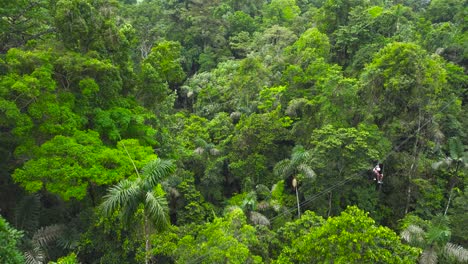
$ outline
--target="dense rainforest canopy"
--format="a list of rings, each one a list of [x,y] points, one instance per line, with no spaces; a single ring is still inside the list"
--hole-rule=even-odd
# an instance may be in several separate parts
[[[71,0],[0,0],[0,263],[418,263],[468,263],[468,76],[468,6],[465,0]],[[382,163],[383,185],[373,180],[372,169]]]

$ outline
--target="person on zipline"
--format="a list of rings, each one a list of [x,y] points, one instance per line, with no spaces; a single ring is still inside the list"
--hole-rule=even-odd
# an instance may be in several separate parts
[[[376,181],[380,184],[383,183],[383,176],[384,178],[382,171],[383,164],[382,166],[382,164],[378,164],[374,167],[373,172],[374,176],[374,180],[378,180]]]

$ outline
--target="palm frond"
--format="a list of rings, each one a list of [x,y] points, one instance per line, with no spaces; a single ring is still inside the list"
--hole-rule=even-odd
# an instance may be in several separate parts
[[[104,201],[101,205],[100,208],[105,215],[110,215],[116,210],[130,203],[135,199],[138,194],[140,190],[139,186],[136,183],[126,179],[121,181],[117,184],[109,188],[108,193],[104,197]]]
[[[305,149],[302,145],[298,145],[293,148],[291,158],[291,162],[294,164],[301,164],[306,162],[311,159],[311,154],[310,152],[305,150]]]
[[[457,259],[458,261],[463,263],[468,261],[468,250],[459,245],[458,245],[451,243],[447,243],[445,247],[444,248],[444,254],[446,254]]]
[[[256,191],[259,195],[259,196],[263,198],[267,198],[271,197],[271,193],[270,189],[266,186],[262,184],[258,184],[256,187]]]
[[[419,244],[424,242],[424,237],[425,231],[420,227],[416,225],[409,225],[406,229],[402,231],[401,235],[402,239],[411,244]]]
[[[251,211],[250,214],[250,219],[252,223],[256,225],[260,225],[269,226],[270,224],[270,222],[268,218],[262,214],[254,211]]]
[[[212,156],[218,156],[221,152],[218,148],[214,147],[212,149],[211,147],[209,151]]]
[[[34,248],[24,252],[25,262],[25,264],[41,264],[45,263],[45,258],[46,260],[45,254],[42,249],[38,246]]]
[[[23,230],[31,234],[37,229],[39,221],[40,205],[40,197],[38,194],[34,194],[23,197],[16,207],[15,210],[15,227],[19,229]]]
[[[419,263],[424,264],[437,264],[438,260],[438,258],[436,250],[432,247],[428,248],[429,249],[424,250],[420,257],[419,262]]]
[[[261,211],[264,211],[270,208],[271,206],[269,202],[265,201],[262,201],[257,204],[257,209]]]
[[[288,177],[292,174],[292,170],[291,163],[289,159],[285,159],[285,160],[280,161],[275,165],[274,169],[274,173],[279,176],[283,178],[287,178]]]
[[[449,149],[450,157],[455,160],[457,160],[461,159],[463,155],[464,149],[463,143],[461,141],[458,137],[453,137],[448,140]]]
[[[440,246],[445,244],[450,240],[451,232],[448,226],[438,225],[432,225],[428,230],[426,233],[426,241],[430,244],[436,244]]]
[[[440,168],[441,167],[446,167],[450,166],[453,162],[453,160],[449,157],[448,157],[444,158],[445,159],[439,161],[432,164],[432,168],[436,170]]]
[[[311,167],[306,164],[300,164],[297,169],[298,169],[298,171],[302,173],[305,178],[310,179],[314,179],[316,177],[316,173],[315,172]]]
[[[62,234],[58,237],[57,242],[57,243],[62,249],[71,250],[75,249],[78,245],[80,237],[79,233],[78,232],[75,228],[70,228],[68,227],[63,230]]]
[[[158,194],[156,191],[146,192],[145,210],[150,219],[154,222],[154,227],[158,230],[163,230],[169,225],[168,204],[164,194]]]
[[[290,116],[298,116],[298,111],[310,102],[306,99],[304,98],[300,98],[298,99],[294,99],[290,101],[286,110],[286,114]]]
[[[200,147],[197,147],[194,151],[194,153],[198,155],[202,155],[204,152],[204,148]]]
[[[151,189],[159,183],[166,177],[173,173],[175,169],[175,164],[170,160],[156,159],[151,161],[143,167],[142,172],[145,182],[145,189]]]
[[[32,237],[32,242],[35,247],[46,248],[51,244],[49,243],[56,241],[62,234],[64,229],[64,225],[52,225],[48,226],[42,227],[35,232],[33,238]]]

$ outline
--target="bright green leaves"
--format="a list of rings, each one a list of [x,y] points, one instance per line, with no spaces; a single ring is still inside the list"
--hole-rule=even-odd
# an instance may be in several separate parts
[[[57,194],[67,201],[71,198],[82,199],[86,196],[88,184],[106,185],[127,177],[133,174],[133,167],[130,160],[127,155],[125,148],[133,150],[130,154],[139,168],[143,163],[151,158],[152,149],[139,146],[136,140],[130,140],[120,141],[117,149],[111,149],[104,146],[100,140],[98,134],[92,131],[86,132],[78,131],[71,137],[57,136],[45,143],[39,148],[37,158],[30,160],[24,164],[23,168],[16,170],[13,176],[14,180],[19,183],[29,192],[37,192],[43,188],[52,193]]]
[[[265,5],[263,10],[264,20],[266,25],[277,25],[286,26],[290,24],[300,13],[300,8],[296,4],[296,0],[274,0]]]
[[[320,227],[311,229],[310,233],[300,236],[294,240],[291,246],[286,246],[278,259],[277,263],[322,263],[326,262],[343,263],[414,263],[420,252],[416,249],[402,244],[397,234],[388,228],[380,226],[376,226],[374,221],[367,214],[355,207],[349,207],[339,216],[330,218]]]
[[[150,54],[141,64],[141,72],[138,77],[138,84],[136,94],[136,98],[148,108],[156,110],[158,112],[168,112],[167,108],[172,107],[173,99],[170,95],[171,93],[171,89],[174,89],[184,81],[185,77],[185,73],[182,68],[181,62],[182,58],[181,55],[182,47],[178,42],[168,41],[163,41],[153,47]]]
[[[425,51],[415,44],[401,43],[392,43],[383,48],[374,58],[373,62],[367,66],[361,77],[362,85],[361,91],[367,101],[369,108],[369,113],[373,114],[374,118],[377,122],[390,121],[390,116],[399,116],[404,119],[410,118],[414,119],[418,109],[421,111],[434,111],[433,107],[436,101],[440,101],[440,96],[446,84],[446,72],[441,65],[428,55]],[[409,113],[411,117],[404,117],[405,113]]]
[[[23,235],[23,233],[11,227],[9,223],[0,215],[0,241],[2,241],[2,245],[0,248],[0,262],[8,264],[19,264],[24,263],[24,258],[22,254],[18,249],[18,245]]]
[[[215,218],[213,222],[205,224],[199,232],[184,237],[179,241],[176,253],[177,261],[181,263],[219,263],[223,262],[236,263],[261,263],[261,257],[254,255],[249,248],[259,243],[254,233],[256,233],[255,228],[246,223],[246,217],[241,209],[235,209],[222,218]]]
[[[163,41],[152,48],[151,52],[146,60],[146,62],[150,63],[155,69],[159,74],[164,81],[168,82],[171,86],[182,83],[185,77],[185,74],[182,68],[181,61],[182,57],[181,56],[182,47],[181,47],[180,43],[172,41]]]
[[[324,166],[330,168],[332,164],[336,165],[335,170],[340,171],[344,170],[348,173],[353,172],[357,172],[368,169],[370,161],[377,160],[385,156],[390,149],[390,143],[384,138],[382,134],[375,125],[360,124],[357,128],[339,128],[329,125],[319,129],[315,130],[312,134],[310,143],[314,146],[314,151],[322,160],[326,160],[328,164]]]
[[[101,134],[101,136],[115,142],[122,138],[139,138],[151,144],[155,144],[154,136],[156,132],[153,128],[145,124],[145,122],[154,118],[154,116],[143,108],[141,107],[136,107],[133,109],[119,107],[115,107],[108,110],[95,109],[95,117],[93,121],[94,128]]]
[[[312,61],[317,58],[323,58],[328,59],[330,50],[330,45],[329,40],[326,34],[321,33],[317,28],[310,28],[303,33],[296,42],[286,49],[285,51],[287,54],[291,54],[292,58],[291,60],[296,64],[301,65],[306,68],[308,64]]]

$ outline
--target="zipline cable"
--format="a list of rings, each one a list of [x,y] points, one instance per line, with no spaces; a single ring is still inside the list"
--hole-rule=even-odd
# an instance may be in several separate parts
[[[303,206],[317,199],[324,194],[329,192],[346,183],[347,182],[359,177],[361,175],[357,173],[355,175],[347,178],[323,190],[300,203],[300,206]],[[382,163],[387,160],[390,155],[397,151],[412,138],[416,135],[436,117],[434,115],[416,129],[417,130],[411,134],[396,147],[389,152],[384,157],[381,161]],[[270,222],[283,215],[290,212],[296,210],[296,205],[279,214],[269,219]],[[445,111],[447,107],[455,101],[458,98],[456,97],[447,103],[439,110],[435,113],[441,113]]]
[[[339,182],[332,185],[314,195],[300,203],[301,207],[319,198],[324,194],[329,192],[339,187],[348,182],[361,176],[360,174],[356,173],[355,175],[344,179]],[[428,120],[418,127],[416,131],[411,134],[396,147],[387,153],[381,161],[382,163],[391,155],[398,150],[412,138],[416,135],[435,118],[435,114],[434,116],[428,119]],[[296,205],[279,214],[275,216],[268,219],[271,222],[281,216],[292,211],[297,210]],[[447,103],[439,110],[434,113],[441,113],[445,111],[447,107],[455,101],[458,97],[455,97]],[[212,253],[208,253],[197,258],[192,262],[188,262],[195,264],[200,263]]]

